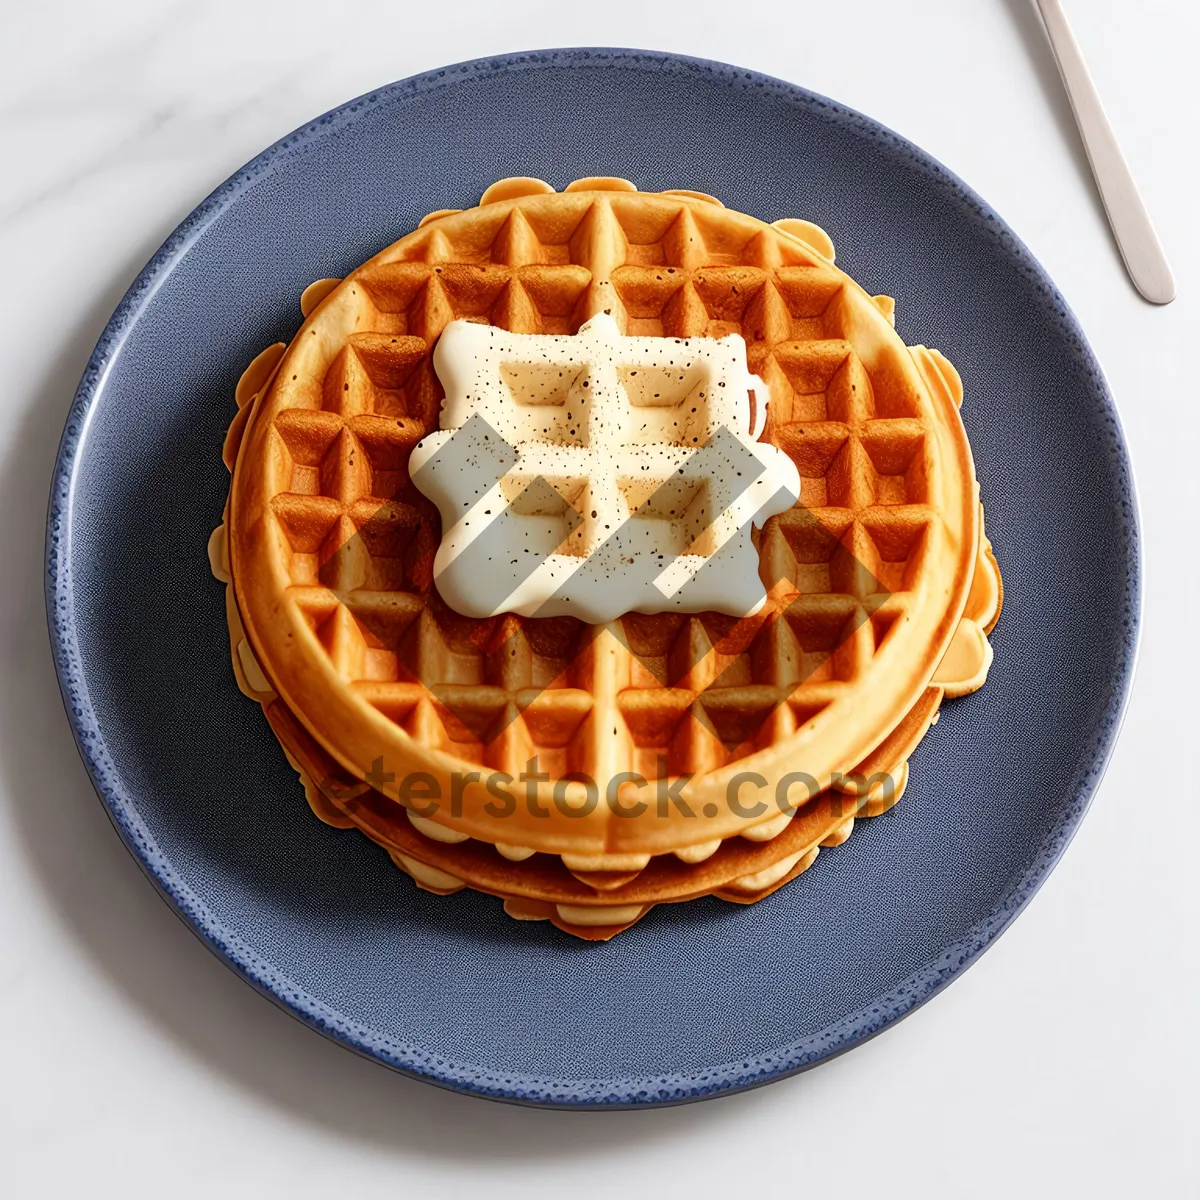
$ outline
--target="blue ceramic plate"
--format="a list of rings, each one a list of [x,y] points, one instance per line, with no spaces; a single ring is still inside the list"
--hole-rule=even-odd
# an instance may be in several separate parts
[[[46,586],[58,672],[79,745],[105,805],[137,860],[207,944],[247,980],[311,1026],[404,1072],[467,1092],[553,1106],[621,1106],[685,1101],[775,1080],[851,1047],[913,1010],[969,965],[1009,923],[1050,871],[1083,816],[1117,733],[1135,653],[1139,606],[1138,530],[1129,463],[1107,387],[1074,318],[1035,260],[993,211],[933,159],[873,121],[789,84],[721,64],[622,50],[567,50],[491,59],[448,68],[384,88],[319,119],[264,152],[198,206],[141,273],[101,338],[76,396],[53,479]],[[543,925],[512,922],[494,899],[466,892],[444,900],[420,892],[366,840],[314,820],[258,708],[236,693],[228,661],[222,587],[209,576],[205,540],[220,519],[228,480],[219,456],[239,372],[258,350],[295,332],[300,290],[315,278],[342,275],[439,208],[471,206],[494,179],[529,174],[554,182],[619,173],[649,190],[692,187],[767,220],[803,215],[831,232],[842,266],[869,290],[896,296],[899,333],[945,351],[967,381],[965,413],[1007,595],[988,686],[952,705],[914,756],[908,795],[890,814],[859,824],[846,847],[823,854],[802,879],[749,909],[712,900],[659,908],[614,942],[584,945]]]

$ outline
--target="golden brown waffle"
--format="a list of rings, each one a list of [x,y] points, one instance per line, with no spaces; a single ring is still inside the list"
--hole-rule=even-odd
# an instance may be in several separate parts
[[[656,855],[738,835],[755,824],[729,806],[727,784],[734,773],[753,770],[771,781],[800,766],[826,788],[833,774],[865,760],[917,703],[943,659],[953,659],[948,687],[977,685],[991,655],[979,624],[962,620],[981,534],[973,469],[957,410],[962,385],[937,352],[906,348],[889,326],[890,302],[869,297],[832,264],[827,238],[802,222],[763,223],[692,193],[641,194],[619,180],[584,180],[557,194],[536,181],[514,180],[490,188],[476,210],[437,214],[340,283],[325,281],[305,294],[312,313],[290,347],[261,355],[242,386],[226,459],[237,464],[228,515],[236,612],[246,627],[239,659],[352,776],[378,775],[382,794],[398,794],[387,776],[502,770],[517,777],[533,755],[550,779],[536,790],[545,815],[489,816],[490,793],[468,783],[457,815],[443,809],[435,819],[448,830],[483,841],[578,857]],[[765,436],[792,456],[802,477],[802,503],[765,527],[758,548],[771,602],[755,619],[639,615],[595,629],[564,618],[467,620],[448,610],[431,587],[430,566],[440,535],[436,510],[412,487],[404,466],[412,446],[435,424],[440,391],[429,357],[439,332],[455,316],[490,322],[520,332],[566,333],[604,310],[628,333],[686,337],[741,332],[751,366],[772,390]],[[584,771],[601,787],[623,770],[690,781],[682,794],[696,821],[673,807],[618,821],[602,803],[584,817],[554,806],[554,779]]]

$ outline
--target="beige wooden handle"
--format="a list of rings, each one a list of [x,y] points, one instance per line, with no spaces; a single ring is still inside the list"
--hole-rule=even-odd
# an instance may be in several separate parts
[[[1037,0],[1056,60],[1111,227],[1131,279],[1142,296],[1156,304],[1170,303],[1177,295],[1174,278],[1128,166],[1122,154],[1080,50],[1059,0]]]

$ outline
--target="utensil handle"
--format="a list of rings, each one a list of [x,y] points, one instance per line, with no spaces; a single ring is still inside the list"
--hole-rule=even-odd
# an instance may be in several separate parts
[[[1063,8],[1059,0],[1036,0],[1105,209],[1129,275],[1139,292],[1148,300],[1159,305],[1171,302],[1176,296],[1175,281],[1127,163],[1122,154]]]

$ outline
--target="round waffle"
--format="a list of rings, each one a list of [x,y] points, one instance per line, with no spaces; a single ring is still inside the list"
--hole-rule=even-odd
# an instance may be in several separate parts
[[[806,771],[817,794],[871,755],[916,705],[945,661],[952,687],[978,686],[991,655],[980,623],[962,619],[982,537],[974,470],[957,409],[962,389],[954,370],[937,352],[906,347],[892,329],[890,300],[870,297],[832,263],[832,246],[817,228],[794,220],[769,225],[694,193],[642,194],[622,180],[580,180],[559,194],[535,180],[508,180],[489,189],[476,209],[439,213],[340,282],[325,281],[306,292],[307,320],[289,347],[262,355],[238,389],[242,406],[226,452],[236,463],[227,519],[235,609],[246,632],[238,656],[341,768],[394,802],[415,776],[429,777],[448,800],[431,818],[455,836],[604,862],[677,851],[736,836],[779,815],[747,815],[730,782],[748,773],[772,786],[789,772]],[[441,392],[430,356],[442,328],[459,316],[526,333],[569,333],[604,311],[628,334],[686,337],[742,334],[750,367],[771,389],[764,437],[790,455],[801,474],[801,502],[764,526],[757,548],[768,604],[751,618],[637,613],[598,627],[567,618],[465,618],[447,608],[432,586],[432,559],[441,537],[437,511],[414,487],[406,469],[413,446],[436,426]],[[485,781],[499,771],[522,801],[501,815]]]

